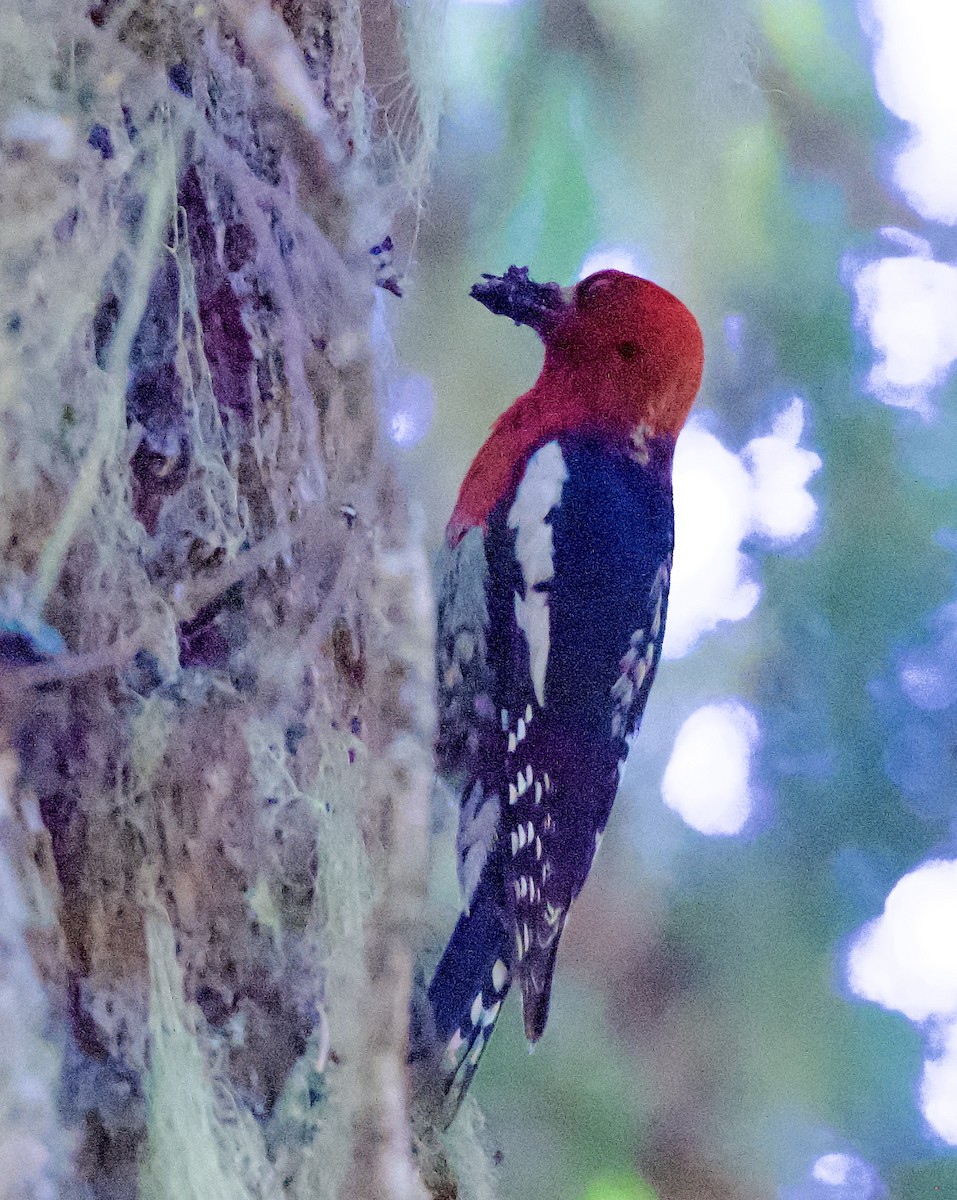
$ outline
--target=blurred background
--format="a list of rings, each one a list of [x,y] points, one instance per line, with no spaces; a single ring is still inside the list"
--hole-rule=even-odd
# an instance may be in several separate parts
[[[443,67],[447,86],[436,182],[427,196],[405,300],[380,295],[383,330],[393,341],[400,372],[386,404],[384,426],[436,544],[465,470],[498,413],[536,378],[542,354],[534,334],[490,315],[467,296],[479,274],[527,264],[534,278],[567,283],[604,265],[634,270],[676,291],[698,315],[706,338],[706,380],[675,464],[677,545],[666,655],[600,856],[563,941],[549,1031],[529,1058],[513,1000],[476,1080],[503,1196],[579,1200],[957,1198],[957,244],[957,7],[952,0],[500,0],[451,0]],[[450,848],[436,852],[437,940],[453,923],[457,900]]]

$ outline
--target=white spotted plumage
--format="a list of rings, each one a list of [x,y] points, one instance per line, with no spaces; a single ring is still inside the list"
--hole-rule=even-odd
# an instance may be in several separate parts
[[[649,600],[649,608],[653,605],[653,615],[647,633],[642,626],[631,635],[629,646],[620,663],[621,673],[610,689],[615,703],[611,719],[612,737],[630,737],[642,710],[652,683],[661,648],[661,636],[666,609],[671,569],[670,555],[660,566],[654,580]],[[619,764],[619,774],[622,765],[623,759]]]
[[[464,796],[459,845],[460,871],[474,890],[428,986],[434,1035],[451,1065],[441,1080],[453,1114],[478,1062],[505,994],[513,982],[521,988],[526,1036],[535,1043],[545,1029],[559,940],[608,820],[620,767],[654,678],[665,624],[673,522],[671,473],[674,439],[686,418],[701,376],[701,338],[696,323],[678,299],[647,281],[615,271],[600,271],[570,289],[532,283],[524,269],[512,268],[502,277],[488,276],[473,292],[488,307],[534,327],[547,345],[541,380],[500,419],[466,475],[447,530],[448,567],[440,589],[438,679],[440,698],[439,769]]]
[[[496,795],[486,796],[481,781],[475,781],[461,807],[457,837],[459,883],[467,907],[470,902],[490,851],[495,841],[500,824],[501,806]]]

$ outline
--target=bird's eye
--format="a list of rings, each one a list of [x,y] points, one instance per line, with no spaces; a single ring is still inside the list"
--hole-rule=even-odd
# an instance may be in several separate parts
[[[617,345],[617,352],[624,360],[629,361],[633,360],[639,353],[639,348],[636,343],[629,341],[623,341]]]

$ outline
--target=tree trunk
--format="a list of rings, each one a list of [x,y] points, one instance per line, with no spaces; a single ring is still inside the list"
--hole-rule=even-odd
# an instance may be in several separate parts
[[[432,615],[424,553],[378,438],[376,395],[388,380],[372,317],[398,283],[434,141],[431,55],[440,17],[423,2],[325,0],[102,0],[86,3],[1,3],[0,429],[0,1105],[0,1198],[227,1200],[289,1196],[390,1200],[424,1195],[411,1153],[404,1067],[415,930],[424,896],[432,740]]]

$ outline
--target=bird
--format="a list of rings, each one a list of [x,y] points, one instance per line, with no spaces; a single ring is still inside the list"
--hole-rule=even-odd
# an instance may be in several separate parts
[[[652,281],[614,269],[600,270],[570,287],[533,282],[527,268],[510,267],[502,276],[484,275],[471,294],[491,311],[535,329],[544,344],[544,363],[536,383],[499,417],[464,477],[439,556],[437,596],[437,769],[461,799],[455,852],[464,908],[428,987],[426,1011],[410,1046],[410,1060],[428,1061],[432,1106],[441,1129],[451,1123],[469,1086],[511,986],[521,991],[525,1035],[533,1047],[545,1029],[560,938],[602,839],[628,751],[638,727],[658,667],[666,621],[674,539],[672,465],[675,443],[700,389],[704,344],[696,319],[679,299]]]

